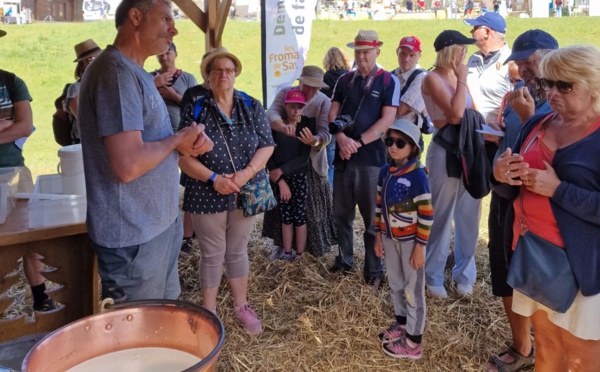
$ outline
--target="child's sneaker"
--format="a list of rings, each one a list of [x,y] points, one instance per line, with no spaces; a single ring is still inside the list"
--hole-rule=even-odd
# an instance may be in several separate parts
[[[275,246],[272,252],[269,257],[270,260],[273,261],[280,259],[283,253],[283,247],[279,246]]]
[[[405,337],[406,333],[405,327],[401,325],[397,322],[393,322],[388,328],[379,333],[378,337],[380,341],[385,342],[391,342],[395,341],[400,338]]]
[[[280,258],[281,260],[286,261],[293,261],[296,257],[294,252],[293,251],[290,253],[283,252]]]
[[[406,338],[404,337],[390,343],[384,343],[382,347],[383,350],[386,354],[396,358],[407,358],[411,359],[416,360],[421,358],[422,348],[422,344],[417,344],[414,348],[409,346]]]
[[[236,316],[247,333],[251,335],[259,335],[262,331],[262,325],[255,312],[249,307],[248,303],[247,303],[238,308],[233,308]]]

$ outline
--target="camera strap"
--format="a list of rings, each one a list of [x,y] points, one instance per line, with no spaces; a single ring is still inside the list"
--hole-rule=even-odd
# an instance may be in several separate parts
[[[369,76],[363,85],[361,98],[358,105],[356,110],[353,116],[353,121],[357,121],[355,120],[364,100],[364,98],[371,88],[374,80],[374,76],[379,69],[376,65],[371,72]],[[356,79],[359,74],[358,69],[354,73],[352,78],[348,86],[348,93],[352,90]],[[338,114],[341,114],[348,97],[347,93],[343,101]]]

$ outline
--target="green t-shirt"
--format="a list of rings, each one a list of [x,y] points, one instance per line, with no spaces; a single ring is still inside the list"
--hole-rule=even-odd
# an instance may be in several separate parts
[[[24,81],[12,73],[0,69],[0,118],[13,118],[13,113],[14,103],[24,101],[31,101],[32,99]],[[24,165],[24,160],[21,149],[13,142],[0,144],[0,167],[15,167]]]

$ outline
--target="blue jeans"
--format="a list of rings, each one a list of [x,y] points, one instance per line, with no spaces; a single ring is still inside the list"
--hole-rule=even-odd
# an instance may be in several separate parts
[[[336,144],[334,135],[333,137],[332,135],[331,141],[326,147],[327,160],[329,168],[328,169],[328,176],[329,182],[333,189],[333,177],[334,175],[333,160],[334,162]]]
[[[138,245],[119,248],[108,248],[92,243],[94,249],[98,258],[98,270],[101,278],[103,298],[114,296],[114,292],[110,288],[120,288],[126,294],[126,301],[148,299],[178,299],[180,291],[178,268],[178,259],[183,233],[181,216],[178,216],[174,222],[163,232],[148,242]]]

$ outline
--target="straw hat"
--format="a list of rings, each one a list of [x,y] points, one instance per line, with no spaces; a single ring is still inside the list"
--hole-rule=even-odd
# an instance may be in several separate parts
[[[242,70],[242,65],[239,59],[233,54],[229,52],[226,48],[222,47],[217,47],[209,54],[202,60],[200,69],[202,74],[209,75],[208,71],[206,71],[207,68],[211,63],[214,59],[224,57],[228,58],[234,62],[236,68],[236,72],[235,77],[239,76]]]
[[[311,87],[318,88],[322,88],[329,89],[329,86],[323,82],[324,74],[323,70],[320,67],[312,65],[308,65],[303,67],[300,77],[297,79],[303,84]]]
[[[99,55],[101,52],[101,48],[91,39],[87,40],[74,46],[75,53],[77,58],[73,62],[78,62],[87,58],[90,57]]]
[[[354,49],[361,50],[366,49],[377,48],[384,44],[378,40],[378,35],[376,31],[372,30],[359,30],[358,34],[355,38],[355,42],[347,44],[347,47]]]

